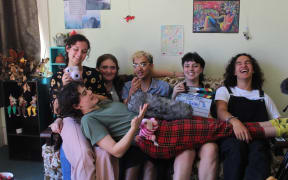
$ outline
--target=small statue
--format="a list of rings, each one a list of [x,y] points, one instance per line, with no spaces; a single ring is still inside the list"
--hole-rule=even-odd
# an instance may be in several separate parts
[[[56,45],[59,46],[65,46],[66,41],[69,36],[69,35],[62,33],[57,33],[53,39]]]
[[[25,117],[26,118],[27,117],[26,114],[26,108],[27,102],[21,94],[21,97],[20,95],[18,99],[19,105],[17,108],[18,108],[18,112],[17,116],[20,116],[21,115]]]
[[[28,115],[30,118],[31,114],[31,110],[33,114],[32,116],[36,116],[37,115],[36,111],[37,107],[37,96],[35,95],[36,96],[32,96],[32,101],[29,103],[31,104],[27,109]]]
[[[16,114],[16,107],[17,101],[16,103],[16,98],[14,98],[10,93],[9,100],[9,104],[10,104],[7,108],[9,118],[11,118],[11,114],[14,113],[12,114]]]
[[[49,68],[47,68],[47,64],[49,64],[49,58],[44,58],[46,59],[42,59],[38,66],[37,65],[36,71],[40,77],[48,77],[52,75],[52,72],[49,71]]]

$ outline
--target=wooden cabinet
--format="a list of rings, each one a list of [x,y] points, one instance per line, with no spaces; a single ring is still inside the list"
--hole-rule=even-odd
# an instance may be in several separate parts
[[[58,46],[56,47],[50,47],[50,60],[51,58],[50,65],[51,71],[53,74],[58,71],[59,68],[64,68],[66,64],[64,63],[56,63],[56,60],[57,56],[61,56],[61,55],[65,57],[66,51],[65,52],[65,47]]]
[[[44,140],[40,139],[40,132],[47,128],[52,121],[52,116],[49,104],[48,85],[44,84],[40,81],[28,81],[27,84],[20,84],[14,81],[3,81],[4,104],[6,125],[7,133],[7,137],[9,149],[9,159],[34,160],[42,160],[41,153],[41,147],[44,143]]]

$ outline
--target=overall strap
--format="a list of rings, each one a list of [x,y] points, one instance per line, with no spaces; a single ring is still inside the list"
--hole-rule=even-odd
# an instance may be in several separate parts
[[[233,94],[231,90],[228,86],[225,86],[227,89],[230,95],[232,95]]]
[[[260,97],[264,97],[264,91],[261,89],[259,89],[259,95]]]

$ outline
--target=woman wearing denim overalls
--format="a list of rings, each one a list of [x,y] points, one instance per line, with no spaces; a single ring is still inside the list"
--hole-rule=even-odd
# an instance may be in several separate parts
[[[270,174],[271,154],[270,148],[268,140],[256,140],[252,139],[250,134],[247,129],[243,124],[245,122],[253,122],[266,121],[272,118],[278,118],[280,115],[275,105],[268,95],[263,92],[262,87],[264,79],[260,68],[256,60],[250,54],[239,54],[232,58],[226,69],[224,76],[225,79],[224,84],[226,86],[219,88],[216,92],[217,112],[218,118],[232,124],[234,132],[236,137],[232,137],[226,138],[220,142],[220,147],[221,157],[224,162],[224,180],[239,180],[243,179],[248,180],[262,180],[267,178]]]

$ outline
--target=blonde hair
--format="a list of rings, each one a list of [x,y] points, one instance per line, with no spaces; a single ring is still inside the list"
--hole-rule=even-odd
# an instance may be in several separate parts
[[[139,58],[144,57],[148,60],[150,64],[153,64],[153,57],[150,53],[143,51],[139,51],[135,52],[132,56],[132,60],[133,62],[135,58]]]

